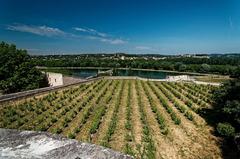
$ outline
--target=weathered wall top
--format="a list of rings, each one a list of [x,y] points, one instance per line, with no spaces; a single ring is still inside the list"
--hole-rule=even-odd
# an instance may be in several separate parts
[[[40,158],[52,158],[57,159],[61,158],[72,159],[106,159],[110,158],[123,159],[129,159],[133,157],[131,157],[104,147],[99,146],[92,144],[79,142],[76,140],[68,139],[61,136],[52,134],[45,132],[24,131],[4,129],[0,129],[0,158],[18,158],[16,159],[25,158],[29,158],[33,159]]]

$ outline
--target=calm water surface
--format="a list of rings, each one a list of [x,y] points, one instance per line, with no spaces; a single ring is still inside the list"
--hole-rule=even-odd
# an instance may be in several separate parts
[[[179,73],[164,72],[160,71],[154,71],[136,70],[132,70],[126,69],[128,70],[118,69],[114,74],[114,76],[136,76],[145,78],[160,79],[164,79],[169,75],[182,75]],[[92,76],[96,76],[98,72],[98,70],[102,71],[106,71],[102,69],[101,70],[99,69],[55,69],[53,70],[47,70],[50,72],[54,72],[61,73],[66,75],[75,77],[86,78]]]

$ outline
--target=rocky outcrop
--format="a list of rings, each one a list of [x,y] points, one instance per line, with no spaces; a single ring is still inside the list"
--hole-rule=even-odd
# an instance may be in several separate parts
[[[52,158],[57,159],[61,158],[72,159],[105,159],[109,158],[124,159],[129,159],[133,157],[111,150],[110,149],[99,146],[92,144],[80,142],[76,140],[68,139],[63,137],[59,135],[52,134],[45,132],[24,131],[4,129],[0,129],[0,158],[14,158],[18,159],[23,158],[29,158],[33,159],[40,158]]]

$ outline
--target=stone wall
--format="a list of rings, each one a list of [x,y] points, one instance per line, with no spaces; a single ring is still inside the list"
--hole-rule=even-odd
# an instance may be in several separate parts
[[[70,139],[65,138],[59,135],[47,133],[47,132],[22,131],[18,130],[0,129],[0,158],[23,159],[27,158],[36,159],[42,158],[51,159],[86,159],[84,158],[91,159],[106,159],[110,158],[119,159],[131,159],[132,157],[113,150],[92,144],[80,142],[76,140]]]

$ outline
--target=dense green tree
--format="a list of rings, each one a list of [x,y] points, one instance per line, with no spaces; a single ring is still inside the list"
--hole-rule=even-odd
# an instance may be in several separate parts
[[[16,49],[16,46],[7,44],[8,43],[1,42],[0,47],[0,90],[4,93],[11,93],[16,92],[33,89],[43,87],[48,85],[47,82],[45,75],[35,68],[35,66],[29,55],[28,55],[26,50],[24,50]]]
[[[208,112],[206,118],[207,116],[208,121],[216,126],[216,130],[217,134],[223,137],[222,148],[223,148],[224,156],[228,156],[225,158],[236,158],[236,156],[239,156],[240,150],[240,76],[236,74],[235,79],[226,82],[217,89],[216,88],[213,92],[213,106],[214,110]]]
[[[210,65],[206,64],[202,64],[200,70],[201,68],[201,72],[208,73],[209,72],[211,68]]]
[[[213,105],[215,109],[214,111],[216,114],[215,118],[216,120],[216,129],[219,135],[223,136],[227,142],[228,143],[232,143],[229,145],[234,145],[233,142],[240,151],[240,141],[239,143],[240,137],[240,77],[236,75],[236,79],[227,82],[222,85],[219,89],[215,90],[213,96],[214,101],[214,105]]]
[[[232,137],[235,133],[235,129],[231,124],[227,123],[218,123],[217,126],[217,130],[220,135],[226,137]]]
[[[223,85],[219,89],[214,92],[215,106],[219,112],[220,113],[219,115],[225,116],[222,119],[237,126],[238,127],[240,127],[240,82],[239,77],[238,79],[232,80],[227,82]]]
[[[231,76],[234,78],[239,78],[240,76],[240,66],[237,67],[237,68],[232,71]]]

